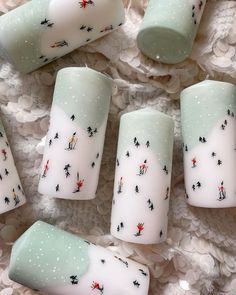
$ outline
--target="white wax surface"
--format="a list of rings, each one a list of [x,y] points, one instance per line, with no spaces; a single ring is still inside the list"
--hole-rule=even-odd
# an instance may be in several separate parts
[[[116,256],[111,252],[103,248],[92,245],[90,245],[89,250],[90,266],[88,271],[79,281],[76,285],[61,286],[57,288],[49,288],[41,290],[48,295],[66,295],[64,294],[73,295],[102,295],[148,295],[149,281],[150,280],[148,268],[129,259],[121,258],[122,261],[119,260],[120,256]],[[100,287],[93,289],[92,287],[93,283],[98,283]],[[137,284],[134,284],[135,280]]]
[[[85,1],[71,0],[51,0],[49,6],[47,19],[51,22],[55,23],[52,28],[44,31],[42,35],[41,48],[42,54],[49,58],[53,58],[56,56],[62,56],[73,50],[94,40],[101,37],[117,28],[120,24],[124,22],[124,10],[122,0],[109,1],[111,0],[98,0],[100,1],[93,0],[90,4]],[[51,47],[59,41],[63,41],[65,40],[68,45],[61,47]],[[80,4],[84,2],[86,6],[84,8],[80,8]],[[81,29],[82,25],[86,28]]]
[[[235,118],[229,116],[225,116],[218,122],[209,135],[206,143],[200,143],[194,148],[189,151],[184,153],[185,171],[185,177],[186,189],[188,197],[187,201],[191,205],[200,207],[217,208],[232,207],[236,206],[236,183],[235,179],[236,171],[236,153],[235,149],[236,143],[236,122]],[[221,187],[224,187],[225,195],[225,199],[222,198]],[[223,130],[221,125],[224,124],[225,120],[227,120],[227,125]],[[195,165],[192,164],[194,160]]]
[[[4,133],[2,138],[0,136],[0,214],[1,214],[16,208],[26,203],[26,199],[23,190],[19,177],[9,145],[7,145],[7,139]]]
[[[119,160],[119,166],[117,166],[115,180],[113,206],[111,221],[111,231],[112,235],[122,240],[130,242],[148,244],[163,242],[167,236],[168,213],[169,207],[169,192],[167,195],[167,188],[170,188],[171,171],[165,172],[157,160],[157,158],[153,151],[145,146],[136,147],[133,145],[126,148],[130,155],[128,158],[125,153]],[[143,164],[146,159],[147,172],[143,175],[139,176],[139,167]],[[144,229],[141,231],[141,235],[137,235],[138,231],[138,224],[143,224]],[[120,193],[118,193],[119,189],[119,182],[122,178],[123,185]],[[136,185],[139,189],[139,193],[136,192]],[[123,226],[119,225],[123,222]],[[153,211],[151,208],[153,204]]]
[[[41,173],[39,187],[39,192],[43,194],[59,198],[79,200],[85,200],[95,198],[97,187],[102,156],[106,128],[107,118],[106,118],[96,134],[92,137],[89,137],[88,132],[82,128],[79,127],[61,108],[54,104],[51,111],[51,122],[44,154],[42,171]],[[76,136],[74,137],[73,150],[68,150],[69,142],[75,132],[76,132]],[[77,193],[77,184],[79,181],[83,181],[83,185]],[[49,161],[48,166],[48,170],[45,178],[43,175],[47,161]],[[66,171],[65,168],[69,163],[70,167]],[[54,139],[57,132],[58,134],[58,138]],[[51,139],[52,141],[51,146],[48,145]],[[70,172],[66,178],[66,172]]]

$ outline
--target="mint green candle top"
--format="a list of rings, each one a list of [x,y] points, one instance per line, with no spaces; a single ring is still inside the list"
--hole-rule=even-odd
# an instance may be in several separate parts
[[[229,112],[236,113],[236,86],[231,83],[207,80],[189,87],[182,91],[181,96],[181,106],[182,126],[182,130],[184,142],[189,151],[199,143],[199,137],[206,138],[216,124]]]
[[[109,77],[92,69],[85,67],[70,67],[62,69],[58,72],[54,94],[53,105],[57,105],[67,113],[69,117],[73,114],[75,118],[74,121],[76,123],[81,127],[87,130],[87,126],[95,126],[100,127],[107,118],[107,114],[109,113],[110,101],[112,93],[112,88],[113,80]]]
[[[169,64],[174,64],[185,60],[190,54],[197,31],[206,1],[192,0],[150,0],[137,39],[139,49],[147,56],[154,60]]]
[[[50,0],[39,0],[37,1],[31,1],[0,17],[0,55],[5,59],[12,63],[15,67],[25,73],[31,71],[32,69],[40,67],[43,63],[41,56],[42,56],[41,49],[41,37],[45,28],[41,25],[40,26],[41,21],[47,17],[47,11]]]
[[[67,284],[72,274],[76,273],[77,277],[79,278],[87,272],[90,264],[88,251],[89,245],[83,240],[78,237],[46,223],[38,221],[25,232],[16,242],[13,247],[10,264],[9,277],[13,280],[34,289],[40,289],[50,287],[56,287]]]
[[[117,156],[119,159],[129,146],[136,145],[147,145],[155,154],[160,164],[165,165],[170,171],[172,164],[172,156],[174,133],[174,122],[172,118],[158,111],[148,108],[143,109],[132,112],[126,114],[121,117],[120,128],[120,134],[118,146]]]

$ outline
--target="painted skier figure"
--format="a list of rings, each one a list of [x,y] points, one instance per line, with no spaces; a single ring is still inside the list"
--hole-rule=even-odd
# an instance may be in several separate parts
[[[2,149],[1,151],[3,156],[3,160],[6,161],[7,159],[7,153],[5,149]]]
[[[78,141],[78,137],[76,137],[76,132],[74,132],[72,136],[69,140],[69,142],[67,150],[74,150]]]
[[[11,200],[7,197],[6,196],[4,200],[7,205],[9,205],[10,201]]]
[[[89,5],[95,6],[94,2],[91,0],[81,0],[83,1],[79,2],[80,6],[80,8],[85,8],[83,9],[87,8],[88,4]]]
[[[166,196],[164,200],[167,200],[169,197],[170,189],[171,188],[167,187],[166,192]]]
[[[49,170],[49,160],[47,160],[46,164],[45,164],[43,173],[42,178],[46,178],[47,174]]]
[[[74,193],[80,192],[84,185],[84,179],[82,180],[80,180],[79,173],[77,173],[77,177],[76,188],[74,191]]]
[[[113,30],[114,29],[113,25],[111,25],[106,27],[100,31],[101,33]]]
[[[123,177],[121,177],[118,183],[118,193],[117,191],[118,194],[122,193],[123,181]]]
[[[15,189],[13,189],[13,198],[15,202],[15,206],[17,206],[20,202],[18,195],[15,193]]]
[[[55,42],[52,46],[51,44],[51,48],[60,48],[66,46],[68,47],[69,45],[64,39],[63,41]]]
[[[68,170],[72,167],[70,166],[72,165],[68,164],[66,165],[65,165],[64,169],[66,177],[67,179],[70,175],[70,171]]]
[[[154,205],[150,199],[147,201],[149,209],[152,211],[154,210]]]
[[[217,200],[222,201],[225,199],[226,199],[226,191],[224,186],[224,182],[222,181],[220,186],[218,187],[219,191],[219,199]]]
[[[134,282],[133,280],[133,285],[138,288],[140,287],[140,283],[136,280]]]
[[[139,166],[139,175],[138,173],[139,176],[144,175],[147,173],[148,167],[146,164],[147,162],[145,159],[144,163]]]
[[[93,282],[92,286],[91,287],[93,291],[96,290],[100,291],[100,294],[103,294],[104,290],[104,286],[103,286],[96,282]]]
[[[72,286],[73,285],[74,285],[78,284],[78,280],[77,275],[73,275],[71,276],[70,277]]]
[[[197,163],[197,162],[196,158],[193,158],[192,161],[192,168],[195,168]]]
[[[169,172],[166,165],[165,165],[163,169],[163,170],[167,176],[169,173]]]
[[[144,229],[144,223],[139,223],[137,226],[138,232],[134,235],[137,237],[141,236]]]

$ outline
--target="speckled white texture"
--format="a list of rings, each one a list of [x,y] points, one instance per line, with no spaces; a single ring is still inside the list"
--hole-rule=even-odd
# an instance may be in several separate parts
[[[171,295],[222,295],[223,290],[228,295],[235,295],[236,283],[236,253],[235,249],[236,239],[236,209],[211,209],[192,208],[187,205],[184,197],[182,147],[180,132],[179,99],[180,90],[209,76],[213,78],[236,83],[236,55],[235,51],[236,39],[236,1],[208,1],[191,57],[183,63],[176,66],[164,66],[144,58],[137,49],[135,38],[147,0],[131,1],[131,6],[127,14],[127,22],[123,28],[84,48],[29,76],[24,77],[13,71],[6,63],[0,69],[0,98],[5,126],[17,165],[28,199],[28,205],[0,217],[0,260],[0,290],[4,288],[4,293],[18,295],[34,295],[39,294],[11,282],[7,276],[7,268],[12,241],[35,220],[40,218],[78,233],[89,234],[92,241],[107,247],[114,241],[115,246],[111,248],[123,255],[149,265],[152,275],[150,295]],[[66,201],[40,197],[37,193],[38,178],[42,156],[36,152],[42,150],[42,145],[37,146],[46,133],[48,125],[49,111],[55,77],[55,70],[71,64],[81,66],[87,65],[101,71],[106,72],[113,77],[117,86],[114,90],[108,125],[104,155],[97,198],[93,201],[83,202]],[[142,107],[152,106],[173,116],[176,122],[173,176],[173,189],[171,198],[168,239],[166,243],[156,246],[146,247],[120,242],[108,235],[114,175],[118,124],[118,118],[121,113]],[[0,0],[0,11],[4,12],[26,1],[20,0]],[[129,3],[125,1],[126,8]]]

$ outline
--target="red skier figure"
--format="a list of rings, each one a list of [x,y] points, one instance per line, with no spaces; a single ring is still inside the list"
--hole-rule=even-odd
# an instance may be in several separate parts
[[[217,200],[221,201],[225,199],[226,199],[226,191],[224,186],[224,182],[222,181],[220,186],[218,187],[219,191],[219,199]]]
[[[196,166],[197,161],[196,158],[193,158],[192,161],[192,168],[195,168]]]
[[[7,159],[7,153],[5,149],[2,149],[1,151],[2,153],[4,158],[3,159],[5,162]]]
[[[105,286],[102,286],[98,283],[97,282],[93,282],[92,287],[91,285],[92,290],[99,290],[101,295],[102,293],[103,295],[104,287]]]
[[[51,44],[51,48],[60,48],[66,46],[68,47],[69,45],[64,39],[63,41],[55,42],[52,46]]]
[[[139,166],[139,174],[140,176],[146,174],[148,169],[148,165],[147,167],[146,163],[143,163],[143,164]]]
[[[122,176],[118,182],[118,193],[117,191],[118,194],[122,193],[123,182],[123,178]]]
[[[142,235],[142,231],[144,230],[144,223],[139,223],[137,226],[138,232],[134,235],[137,237]]]
[[[43,173],[42,178],[46,178],[47,174],[47,173],[49,170],[49,160],[47,160],[46,164],[45,164]]]
[[[74,191],[74,193],[80,192],[82,188],[84,185],[84,179],[82,180],[80,180],[79,173],[77,173],[77,177],[76,188]]]
[[[91,0],[81,0],[83,1],[79,2],[80,6],[80,8],[85,8],[89,5],[93,5],[94,7],[94,2]]]
[[[110,26],[107,26],[99,32],[101,32],[101,33],[113,30],[114,29],[113,25],[108,25]]]

